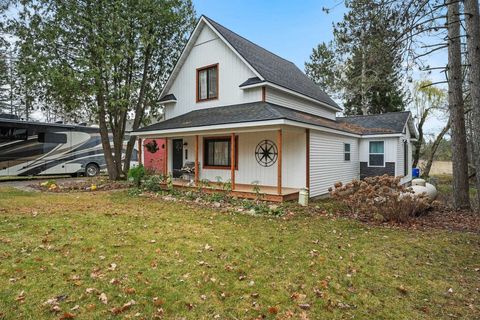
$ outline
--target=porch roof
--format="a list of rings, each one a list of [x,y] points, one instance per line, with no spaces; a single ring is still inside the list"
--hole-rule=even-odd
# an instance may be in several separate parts
[[[365,128],[352,124],[339,122],[284,107],[270,103],[259,101],[256,102],[209,108],[192,111],[187,113],[152,125],[141,128],[133,132],[140,134],[147,132],[162,131],[177,129],[204,127],[230,124],[279,120],[288,120],[327,128],[355,134],[361,134]]]

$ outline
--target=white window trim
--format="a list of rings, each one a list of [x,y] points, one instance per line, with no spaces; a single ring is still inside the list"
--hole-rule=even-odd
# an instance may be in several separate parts
[[[369,151],[368,154],[368,166],[371,167],[385,167],[385,141],[383,140],[370,140],[368,146]],[[381,142],[383,143],[383,147],[384,151],[383,153],[371,153],[370,150],[370,143],[372,143],[373,142]],[[379,154],[383,155],[383,165],[371,165],[370,162],[370,155],[381,155]]]
[[[351,162],[351,149],[351,143],[344,143],[344,147],[343,152],[344,155],[343,160],[346,162]],[[345,155],[348,153],[349,155],[349,157],[350,159],[348,160],[345,159]],[[349,151],[347,152],[345,149],[346,144],[347,145],[349,145]]]

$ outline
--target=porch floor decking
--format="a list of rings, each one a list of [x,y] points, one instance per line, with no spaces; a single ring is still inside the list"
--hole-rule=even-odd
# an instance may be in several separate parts
[[[275,202],[292,201],[298,200],[299,194],[299,189],[293,188],[282,187],[281,194],[277,194],[277,187],[273,186],[259,186],[259,192],[262,196],[263,200]],[[240,184],[236,183],[234,190],[230,192],[230,195],[234,197],[249,199],[257,199],[257,193],[253,189],[254,186],[249,184]],[[175,189],[176,188],[187,190],[190,189],[198,189],[196,185],[192,185],[189,181],[181,179],[174,179],[172,183]],[[217,182],[210,182],[210,186],[202,187],[202,191],[211,193],[223,191],[222,187]]]

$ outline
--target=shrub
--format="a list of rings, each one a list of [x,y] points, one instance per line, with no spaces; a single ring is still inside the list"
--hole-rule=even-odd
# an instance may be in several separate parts
[[[143,165],[141,164],[131,169],[130,169],[128,173],[128,179],[129,181],[133,181],[136,186],[138,187],[141,185],[141,181],[145,175],[146,173],[146,171]]]
[[[385,175],[381,176],[365,178],[362,182],[358,179],[344,185],[339,182],[335,184],[334,188],[329,189],[331,196],[346,205],[351,213],[355,216],[361,214],[376,220],[387,221],[404,222],[412,217],[417,216],[425,212],[430,206],[424,195],[414,195],[410,190],[400,183],[401,177],[395,177]]]
[[[160,184],[164,181],[164,177],[160,175],[150,175],[152,176],[147,176],[144,183],[144,188],[149,191],[154,192],[159,192],[161,189]]]

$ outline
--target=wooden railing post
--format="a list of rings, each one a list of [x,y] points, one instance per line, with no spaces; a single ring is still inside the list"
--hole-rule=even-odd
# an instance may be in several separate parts
[[[197,134],[195,137],[195,183],[196,187],[198,185],[199,177],[199,141],[199,137]]]
[[[232,192],[235,188],[235,156],[236,158],[235,151],[236,148],[235,143],[235,133],[232,133],[231,136],[231,160],[230,158],[231,164],[231,186]]]
[[[143,160],[142,156],[143,158],[142,145],[142,138],[139,138],[138,141],[138,159],[139,165],[142,165],[143,164]]]
[[[168,138],[165,138],[165,156],[164,167],[164,171],[165,175],[168,175]]]
[[[283,143],[282,134],[282,129],[279,129],[277,135],[278,154],[278,158],[277,163],[278,163],[277,168],[277,194],[281,195],[282,193],[282,141]]]

